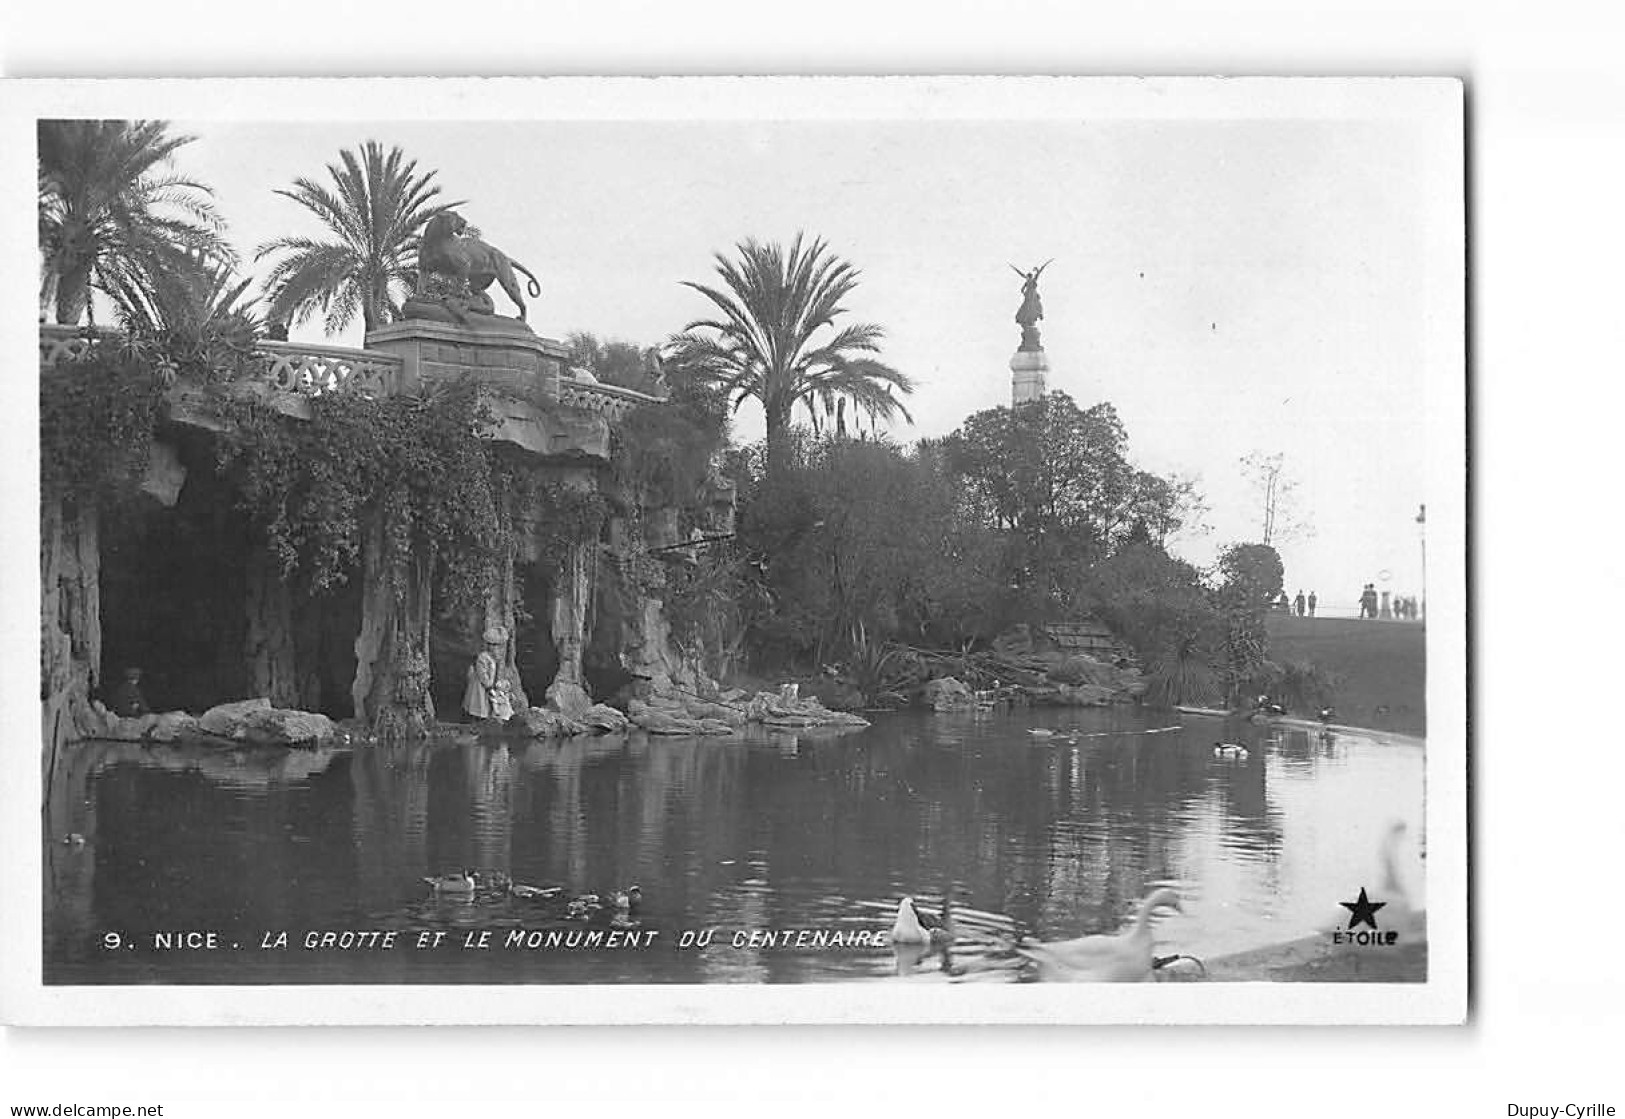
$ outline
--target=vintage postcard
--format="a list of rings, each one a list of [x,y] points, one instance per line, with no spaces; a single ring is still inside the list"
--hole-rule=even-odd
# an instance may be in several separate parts
[[[0,219],[12,268],[0,296],[9,377],[7,699],[42,718],[5,751],[4,1020],[31,1024],[734,1022],[1460,1023],[1467,1012],[1464,94],[1446,79],[1017,79],[991,78],[109,81],[7,83]]]

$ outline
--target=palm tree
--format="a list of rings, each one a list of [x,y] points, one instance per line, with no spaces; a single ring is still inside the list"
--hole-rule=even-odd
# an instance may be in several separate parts
[[[229,266],[192,255],[189,265],[161,278],[149,288],[117,301],[118,318],[127,331],[147,336],[179,335],[197,338],[212,336],[254,338],[263,325],[253,310],[254,298],[244,299],[252,280],[238,277]]]
[[[859,271],[833,254],[820,238],[805,245],[799,233],[788,248],[748,239],[738,245],[738,261],[716,254],[722,287],[684,282],[714,303],[723,317],[693,321],[669,343],[673,358],[696,375],[718,386],[728,395],[735,410],[747,399],[756,399],[765,410],[768,474],[781,474],[791,458],[790,421],[795,405],[802,404],[816,424],[820,413],[836,415],[841,401],[849,401],[874,418],[911,417],[892,390],[907,394],[914,388],[912,378],[868,355],[877,353],[885,331],[876,324],[853,323],[837,329],[834,320],[847,312],[840,303],[856,287]]]
[[[416,160],[408,160],[397,146],[385,151],[380,144],[368,140],[359,151],[341,150],[339,164],[327,164],[332,189],[308,178],[297,178],[292,189],[276,191],[314,213],[337,237],[331,240],[283,236],[258,247],[256,261],[274,254],[284,254],[267,276],[263,287],[269,304],[267,319],[272,322],[302,322],[320,311],[328,334],[339,333],[360,313],[368,333],[387,322],[398,309],[396,293],[410,287],[415,277],[415,258],[418,233],[429,219],[462,203],[433,203],[440,191],[433,171],[418,174]]]
[[[58,323],[77,324],[92,312],[91,290],[103,291],[122,310],[158,284],[203,260],[211,267],[234,265],[236,256],[222,238],[224,224],[214,208],[210,188],[167,169],[175,152],[195,137],[170,134],[166,121],[47,120],[39,122],[38,219],[41,259],[41,314],[51,311]]]

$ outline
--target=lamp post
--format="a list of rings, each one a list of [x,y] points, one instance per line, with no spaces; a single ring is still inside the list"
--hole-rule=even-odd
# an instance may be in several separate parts
[[[1419,537],[1422,567],[1421,572],[1421,584],[1422,594],[1418,612],[1425,617],[1426,587],[1425,503],[1420,505],[1415,520],[1419,527]]]

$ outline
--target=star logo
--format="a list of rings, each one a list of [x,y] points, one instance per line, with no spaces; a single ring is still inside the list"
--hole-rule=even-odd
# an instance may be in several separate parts
[[[1372,902],[1368,898],[1366,889],[1362,886],[1357,901],[1338,903],[1351,912],[1347,929],[1352,930],[1362,923],[1367,925],[1373,930],[1378,929],[1374,914],[1388,903]]]

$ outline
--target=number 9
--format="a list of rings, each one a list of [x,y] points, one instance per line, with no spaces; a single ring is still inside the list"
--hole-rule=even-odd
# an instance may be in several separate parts
[[[113,932],[103,933],[102,940],[102,948],[109,950],[116,949],[122,946],[122,937],[117,933]]]

